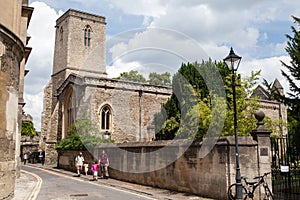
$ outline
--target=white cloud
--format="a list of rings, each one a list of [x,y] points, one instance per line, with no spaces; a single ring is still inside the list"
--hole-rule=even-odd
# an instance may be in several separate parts
[[[208,1],[200,1],[192,0],[188,1],[178,0],[172,1],[163,1],[158,6],[159,2],[154,2],[154,7],[164,7],[164,13],[152,19],[150,27],[155,28],[165,28],[171,30],[175,33],[185,34],[198,43],[207,54],[214,59],[221,60],[228,54],[230,45],[239,50],[240,54],[244,57],[243,65],[251,65],[243,72],[250,74],[251,69],[262,69],[262,76],[269,81],[274,81],[275,77],[282,81],[285,88],[289,87],[281,75],[280,70],[282,67],[279,60],[286,58],[285,48],[286,42],[269,41],[276,39],[276,34],[281,34],[284,36],[289,30],[291,20],[290,15],[295,12],[296,8],[300,6],[300,3],[285,1],[284,0],[275,2],[269,0],[263,1],[223,1],[221,2],[216,0]],[[196,60],[198,52],[183,38],[175,38],[172,34],[165,38],[163,33],[154,33],[151,29],[147,29],[133,36],[127,43],[122,42],[121,48],[116,47],[110,50],[112,54],[118,55],[122,52],[128,52],[139,47],[152,46],[160,47],[177,52],[181,55],[189,55],[190,61]],[[123,63],[136,61],[137,59],[142,67],[144,63],[149,63],[149,58],[144,53],[121,57]],[[153,62],[159,62],[165,64],[164,60],[168,60],[168,62],[174,64],[169,61],[175,61],[163,54],[154,56],[148,53]],[[279,23],[286,22],[286,30],[281,33],[273,32],[278,30],[272,27],[277,25],[277,20]],[[134,14],[139,14],[125,6],[124,10],[129,13]],[[271,38],[267,32],[272,33]],[[175,62],[181,63],[180,59]],[[135,6],[131,9],[138,9]],[[272,28],[267,31],[265,28]],[[269,27],[264,27],[265,23]],[[259,56],[258,60],[255,56]]]
[[[286,53],[285,49],[287,44],[286,43],[286,42],[283,43],[271,44],[269,47],[271,51],[271,54],[275,56],[281,55],[285,55]]]
[[[39,95],[50,78],[52,66],[54,42],[54,29],[55,21],[61,13],[58,9],[74,8],[105,16],[107,20],[107,28],[114,37],[107,37],[109,55],[107,59],[107,70],[109,77],[116,77],[122,72],[134,69],[144,73],[152,71],[168,71],[172,73],[178,69],[182,62],[200,60],[210,57],[217,60],[221,60],[228,55],[229,47],[233,46],[237,54],[243,57],[239,71],[246,75],[252,70],[262,69],[261,76],[271,82],[276,76],[287,91],[288,86],[281,76],[280,70],[282,67],[279,60],[288,60],[284,49],[287,43],[277,38],[289,32],[292,24],[291,15],[299,15],[300,2],[296,1],[282,0],[275,1],[265,0],[242,1],[238,0],[187,0],[117,0],[113,1],[105,0],[91,0],[87,2],[78,0],[55,1],[47,0],[40,0],[48,3],[51,7],[41,2],[34,2],[30,5],[35,8],[29,28],[29,33],[32,37],[29,46],[34,47],[27,66],[32,71],[26,76],[25,88],[27,104],[25,109],[29,114],[41,112],[41,107],[37,108],[29,107],[35,105],[31,95]],[[131,30],[127,27],[141,27],[144,29]],[[117,32],[123,30],[129,30],[120,34]],[[56,11],[52,7],[56,7]]]
[[[111,64],[113,65],[107,66],[107,69],[108,77],[112,78],[116,78],[117,77],[123,72],[128,72],[132,70],[139,70],[141,66],[141,64],[137,62],[124,63],[123,64],[121,59],[117,59]]]
[[[111,56],[113,60],[122,59],[122,63],[138,61],[144,67],[149,64],[154,65],[165,66],[166,70],[177,70],[182,62],[193,62],[197,60],[199,61],[208,59],[208,55],[206,53],[196,41],[184,34],[172,30],[157,28],[149,28],[145,30],[134,30],[135,32],[134,36],[126,42],[118,42],[114,45],[109,49]],[[121,34],[115,37],[121,38],[123,34]],[[153,68],[149,68],[148,71],[153,71]],[[114,40],[113,36],[110,40]],[[122,33],[125,35],[128,33]],[[112,61],[109,61],[110,64]]]
[[[43,92],[40,92],[36,94],[26,94],[24,95],[24,99],[26,103],[25,108],[26,111],[28,111],[27,114],[30,114],[33,118],[34,125],[37,131],[40,131],[41,129],[41,114],[43,106]]]
[[[166,8],[167,6],[166,1],[162,0],[138,0],[140,1],[132,0],[125,0],[127,1],[121,0],[113,0],[115,1],[110,2],[115,5],[116,8],[120,9],[124,12],[130,14],[146,16],[159,17],[166,14]]]
[[[286,63],[290,63],[290,58],[287,56],[281,56],[277,57],[274,57],[262,59],[258,59],[260,60],[255,59],[247,61],[242,61],[239,68],[239,72],[241,73],[245,76],[249,76],[251,73],[251,71],[257,71],[261,70],[260,82],[261,80],[261,83],[263,79],[267,80],[270,83],[274,82],[275,78],[279,80],[283,87],[285,92],[289,92],[289,87],[288,83],[285,78],[281,75],[281,69],[283,69],[282,65],[280,61],[282,61]]]

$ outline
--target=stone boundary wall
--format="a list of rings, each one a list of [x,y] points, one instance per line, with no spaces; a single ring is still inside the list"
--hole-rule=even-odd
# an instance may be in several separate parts
[[[79,153],[79,151],[60,151],[59,149],[58,154],[58,160],[57,167],[60,168],[65,169],[72,172],[76,173],[77,170],[75,166],[75,159],[76,157]],[[81,151],[83,152],[83,156],[85,160],[85,162],[88,162],[89,164],[89,174],[91,174],[90,167],[91,169],[91,165],[95,159],[91,153],[87,151]]]
[[[216,199],[227,199],[227,189],[229,185],[235,182],[235,142],[234,137],[221,137],[211,151],[205,157],[201,158],[199,152],[203,146],[199,143],[188,146],[182,145],[173,141],[160,141],[137,143],[129,143],[117,145],[106,145],[95,150],[94,157],[98,159],[104,149],[107,152],[110,162],[109,176],[113,178],[124,181],[182,192],[192,193],[204,197]],[[247,137],[239,137],[239,146],[241,175],[251,178],[262,174],[271,171],[270,162],[270,145],[264,146],[263,152],[258,145],[259,135],[255,140],[251,136]],[[59,162],[58,167],[67,169],[75,172],[74,159],[78,152],[69,152],[59,152]],[[162,166],[163,161],[168,160],[175,155],[178,159],[166,166]],[[89,152],[83,152],[87,162],[92,162],[94,158]],[[167,145],[170,151],[165,152],[159,150]],[[264,163],[260,163],[262,159]],[[136,173],[142,171],[144,173]],[[129,153],[134,152],[138,154]],[[157,168],[161,169],[153,170]]]

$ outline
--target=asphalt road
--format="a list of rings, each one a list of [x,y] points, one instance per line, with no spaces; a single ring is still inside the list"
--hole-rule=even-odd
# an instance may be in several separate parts
[[[77,177],[73,177],[68,175],[58,173],[51,171],[23,166],[22,167],[23,170],[33,173],[40,177],[41,181],[40,188],[37,189],[37,200],[46,200],[50,199],[57,200],[66,200],[64,199],[73,200],[83,200],[81,199],[90,200],[97,200],[101,199],[110,200],[145,200],[154,199],[154,198],[144,195],[131,192],[101,184],[100,182],[90,181],[86,179],[84,180]]]

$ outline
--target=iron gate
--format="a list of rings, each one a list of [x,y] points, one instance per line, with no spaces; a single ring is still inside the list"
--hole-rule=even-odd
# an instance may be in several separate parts
[[[300,156],[298,151],[296,147],[290,143],[287,137],[281,138],[271,138],[272,167],[272,184],[274,196],[274,200],[275,199],[293,200],[300,199]]]

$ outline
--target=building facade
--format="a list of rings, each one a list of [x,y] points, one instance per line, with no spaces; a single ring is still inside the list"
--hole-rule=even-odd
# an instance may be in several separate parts
[[[46,163],[57,163],[57,153],[55,147],[56,143],[67,136],[68,127],[84,115],[91,119],[97,126],[98,130],[97,135],[104,138],[108,136],[114,141],[119,143],[129,141],[151,141],[155,136],[153,122],[155,113],[159,112],[162,104],[166,102],[170,96],[172,91],[170,87],[144,84],[118,80],[107,78],[106,67],[105,33],[106,24],[105,17],[70,9],[56,21],[56,32],[53,70],[51,79],[44,91],[44,106],[42,115],[41,138],[41,147],[46,153],[45,159]]]
[[[100,137],[104,137],[109,136],[115,143],[152,141],[155,137],[154,128],[154,115],[161,110],[161,105],[167,101],[172,93],[171,87],[138,83],[107,78],[106,67],[105,31],[106,27],[105,17],[92,14],[76,10],[70,9],[56,20],[56,34],[52,77],[49,83],[45,88],[44,93],[44,106],[42,115],[41,138],[40,143],[41,149],[46,152],[45,162],[50,164],[57,163],[57,152],[55,148],[57,142],[63,139],[67,136],[67,129],[77,120],[87,115],[97,126],[98,130],[96,134]],[[266,114],[272,119],[281,119],[286,122],[286,107],[268,96],[261,95],[261,86],[254,95],[261,96],[261,107]],[[283,135],[287,131],[283,128]]]
[[[27,45],[30,38],[27,35],[27,30],[33,10],[34,9],[28,6],[28,0],[0,0],[0,68],[0,98],[1,96],[0,113],[0,199],[11,199],[14,194],[15,180],[19,173],[20,155],[20,134],[23,106],[25,105],[23,97],[24,83],[24,77],[26,74],[25,65],[31,50]]]
[[[260,101],[260,110],[264,112],[267,117],[268,117],[279,124],[279,125],[273,133],[277,135],[283,137],[287,136],[288,132],[287,125],[287,109],[286,105],[273,98],[271,94],[265,89],[260,85],[255,89],[255,91],[251,97],[259,97]],[[282,95],[284,95],[284,90],[278,79],[275,79],[273,84],[272,85],[272,90],[276,90],[277,91]]]

